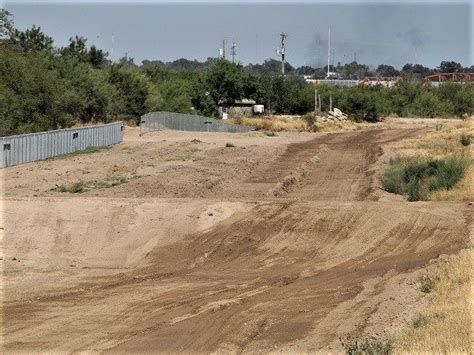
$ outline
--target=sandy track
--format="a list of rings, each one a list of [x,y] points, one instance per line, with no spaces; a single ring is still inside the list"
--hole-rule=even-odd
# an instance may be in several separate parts
[[[236,174],[225,175],[250,163],[235,158],[235,151],[223,150],[224,159],[212,148],[200,151],[202,159],[164,175],[138,177],[131,183],[104,191],[91,191],[88,197],[70,198],[58,197],[12,198],[5,212],[6,238],[5,250],[25,258],[30,274],[9,260],[4,295],[4,342],[7,350],[111,350],[115,352],[146,351],[306,351],[322,349],[340,349],[339,336],[374,334],[411,319],[423,296],[413,284],[431,261],[443,254],[455,253],[465,246],[472,211],[466,204],[401,202],[397,199],[381,201],[375,178],[375,167],[387,142],[422,133],[420,129],[399,130],[379,130],[323,135],[293,143],[282,149],[282,145],[245,147],[257,164]],[[189,173],[192,182],[194,173],[206,166],[221,181],[211,188],[202,186],[184,187],[178,198],[169,200],[166,188],[174,185],[175,181],[164,182],[180,173]],[[140,186],[160,181],[164,188],[153,192],[155,199],[102,198],[115,192],[119,196],[131,191],[141,195]],[[88,268],[92,266],[116,267],[109,273]],[[87,268],[70,271],[70,261]],[[17,188],[20,197],[35,187]],[[26,275],[26,282],[15,281],[15,275]],[[28,222],[18,227],[26,214],[32,216]],[[18,241],[9,243],[15,230]],[[49,271],[37,272],[37,264]],[[64,211],[68,203],[74,204],[70,211]],[[37,280],[45,282],[28,289]],[[39,192],[49,196],[58,196],[49,192]],[[47,203],[54,207],[46,212]]]

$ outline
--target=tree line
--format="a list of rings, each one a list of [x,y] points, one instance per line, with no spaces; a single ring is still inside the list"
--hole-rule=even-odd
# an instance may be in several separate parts
[[[138,121],[142,114],[153,111],[168,111],[216,116],[219,105],[230,106],[236,101],[243,98],[252,99],[265,106],[267,111],[274,114],[295,114],[302,115],[312,110],[314,105],[314,86],[305,82],[300,75],[310,72],[306,67],[294,68],[288,64],[288,76],[279,75],[280,62],[271,59],[259,64],[245,66],[214,58],[201,62],[182,59],[166,63],[158,61],[145,61],[140,65],[135,64],[133,58],[124,57],[114,64],[108,57],[108,53],[92,45],[88,46],[87,39],[79,36],[71,37],[67,46],[55,48],[53,39],[36,27],[22,31],[15,29],[8,12],[0,10],[0,87],[0,136],[48,130],[68,127],[78,123],[95,122],[106,122],[119,119]],[[392,114],[403,116],[447,116],[472,114],[473,85],[444,84],[439,88],[428,87],[410,76],[392,89],[360,86],[349,88],[317,86],[323,101],[323,110],[328,110],[329,94],[333,97],[334,105],[346,112],[355,120],[375,120],[382,116]],[[368,68],[357,63],[345,64],[348,77],[355,71],[364,72]]]

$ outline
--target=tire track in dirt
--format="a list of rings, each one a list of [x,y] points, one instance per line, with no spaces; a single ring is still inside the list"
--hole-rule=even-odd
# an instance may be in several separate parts
[[[303,351],[333,346],[339,337],[363,332],[365,327],[379,315],[392,320],[407,307],[407,296],[413,288],[406,284],[433,259],[442,254],[454,253],[466,245],[470,212],[464,204],[387,202],[377,201],[373,192],[374,166],[381,154],[382,145],[391,140],[419,133],[419,131],[372,131],[328,135],[311,141],[291,145],[277,161],[253,173],[248,182],[276,184],[299,167],[304,170],[292,189],[281,198],[262,199],[253,209],[228,218],[209,231],[189,234],[186,238],[155,248],[143,261],[147,266],[113,276],[95,278],[69,289],[4,303],[4,320],[8,325],[4,337],[6,350],[50,349],[67,351],[90,350],[108,350],[125,353],[151,351],[175,352],[246,351],[267,352],[273,349],[299,349],[285,346],[310,343]],[[401,300],[399,305],[388,307],[384,289],[397,284],[393,297]],[[313,165],[308,163],[324,145],[327,149]]]
[[[375,193],[375,164],[383,153],[382,144],[396,140],[420,134],[424,129],[392,130],[371,130],[367,131],[331,134],[307,142],[291,144],[284,153],[271,165],[257,172],[249,181],[259,183],[265,183],[272,182],[276,184],[270,191],[270,195],[309,200],[339,200],[343,201],[354,200],[358,201],[369,200],[377,201],[378,197]]]

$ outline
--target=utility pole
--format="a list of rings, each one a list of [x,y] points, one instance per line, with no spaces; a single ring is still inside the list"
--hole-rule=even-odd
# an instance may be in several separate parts
[[[321,97],[318,93],[317,89],[315,89],[315,117],[317,117],[321,116]]]
[[[330,67],[330,27],[328,30],[328,61],[327,66],[328,64],[327,71],[327,75],[329,79]]]
[[[235,40],[233,40],[231,48],[232,63],[235,63],[236,47],[236,45]]]
[[[316,118],[318,115],[318,98],[317,91],[315,88],[315,96],[314,94],[315,102],[315,111],[314,109],[315,113],[314,114]]]
[[[285,44],[285,40],[287,36],[287,34],[286,33],[282,33],[280,34],[281,38],[281,46],[278,52],[281,56],[282,70],[282,75],[285,75],[285,55],[286,49]]]

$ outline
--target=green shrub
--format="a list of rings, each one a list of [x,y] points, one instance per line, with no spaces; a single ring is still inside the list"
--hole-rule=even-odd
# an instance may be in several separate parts
[[[429,320],[429,318],[428,317],[421,314],[418,314],[412,321],[412,325],[414,329],[419,328],[424,326],[428,324]]]
[[[428,196],[428,192],[425,185],[421,183],[419,179],[414,178],[409,181],[406,185],[406,190],[408,197],[408,201],[419,201],[426,200]]]
[[[380,176],[380,180],[385,190],[388,192],[399,194],[406,194],[409,201],[418,201],[428,199],[430,191],[448,190],[454,187],[463,177],[468,165],[468,161],[462,157],[453,156],[443,159],[433,159],[416,157],[391,159],[389,165]]]
[[[387,355],[391,352],[393,345],[393,341],[388,338],[380,339],[373,337],[358,339],[353,339],[341,340],[342,345],[348,355],[357,355],[361,354],[378,355]]]
[[[70,185],[60,185],[55,188],[52,189],[55,191],[60,192],[79,193],[85,192],[87,187],[85,183],[81,181],[80,181]]]
[[[85,188],[86,186],[84,182],[80,181],[81,182],[74,183],[71,187],[69,192],[74,193],[81,193],[85,191]]]
[[[400,165],[395,165],[395,163],[391,162],[391,167],[385,170],[381,177],[381,181],[384,188],[387,192],[398,194],[403,194],[404,192],[403,171],[403,167]]]
[[[81,181],[74,183],[70,185],[59,185],[51,190],[64,193],[66,192],[71,193],[82,193],[87,191],[91,189],[98,189],[109,188],[124,184],[128,182],[128,178],[120,176],[118,177],[108,177],[103,181],[93,181],[85,182]]]
[[[225,147],[231,148],[236,146],[232,143],[228,142],[225,144]]]
[[[460,143],[464,146],[469,146],[471,143],[471,136],[466,134],[463,134],[460,139]]]
[[[264,131],[264,133],[265,135],[270,137],[274,137],[279,136],[273,131]]]
[[[430,91],[424,91],[413,101],[413,108],[417,115],[427,117],[432,117],[439,116],[443,114],[443,107],[437,95]]]
[[[307,124],[311,126],[312,125],[314,124],[316,119],[314,113],[307,113],[301,117]]]
[[[427,276],[422,276],[420,280],[420,290],[425,293],[430,293],[432,290],[438,278],[434,278]]]

